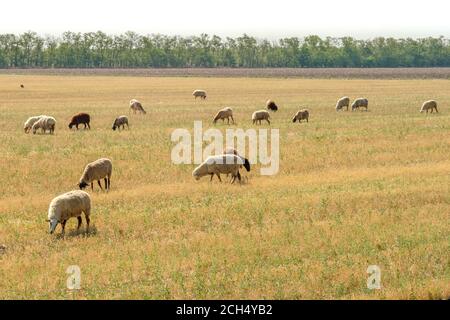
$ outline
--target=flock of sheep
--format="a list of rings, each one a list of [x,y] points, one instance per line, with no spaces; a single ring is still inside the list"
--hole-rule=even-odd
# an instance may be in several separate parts
[[[76,217],[78,221],[77,231],[83,222],[81,216],[83,212],[87,223],[86,232],[89,230],[91,205],[91,200],[89,194],[81,190],[90,184],[92,191],[94,182],[97,181],[102,190],[101,180],[104,178],[105,190],[108,191],[111,185],[112,163],[110,159],[102,158],[91,163],[87,164],[78,184],[80,190],[73,190],[58,196],[51,201],[48,211],[49,232],[52,234],[59,223],[62,227],[62,235],[64,235],[66,222],[69,218]],[[48,131],[52,134],[54,133],[56,122],[55,118],[47,115],[29,117],[24,124],[24,132],[29,134],[30,130],[34,135],[40,128],[43,134]],[[90,115],[86,113],[80,113],[73,116],[68,126],[70,130],[75,126],[77,130],[81,124],[84,125],[84,129],[90,129]],[[127,116],[123,115],[116,118],[113,123],[112,130],[129,127]],[[130,111],[146,114],[146,112],[139,101],[134,99],[130,101]]]
[[[55,130],[56,122],[55,118],[50,116],[44,115],[40,115],[38,116],[33,116],[27,119],[27,120],[24,124],[24,129],[25,133],[33,132],[35,135],[40,128],[42,133],[48,132],[52,134]],[[75,126],[77,130],[78,130],[80,124],[84,125],[84,129],[90,129],[90,115],[86,113],[79,113],[73,116],[68,126],[70,130]],[[129,129],[128,117],[124,115],[121,115],[114,120],[112,128],[114,130],[122,128],[123,129],[125,128],[125,124]],[[143,114],[147,114],[140,102],[133,98],[130,102],[130,110],[134,112],[134,113],[138,112]]]
[[[56,197],[51,201],[48,211],[49,232],[53,233],[59,223],[62,227],[62,235],[64,235],[66,222],[69,218],[76,217],[78,221],[77,231],[82,223],[82,214],[84,213],[87,225],[86,233],[89,229],[91,206],[91,200],[89,194],[81,190],[90,185],[92,190],[95,180],[103,191],[101,182],[103,178],[106,191],[110,190],[111,185],[112,163],[110,159],[102,158],[86,165],[78,184],[80,190],[73,190]],[[197,181],[204,176],[210,175],[210,182],[216,175],[221,182],[221,174],[231,175],[231,184],[237,179],[241,182],[241,175],[239,170],[243,167],[250,172],[250,162],[234,149],[225,149],[222,155],[210,156],[201,164],[193,170],[192,175]],[[24,125],[25,133],[33,132],[34,135],[39,129],[44,133],[48,132],[54,133],[56,122],[55,118],[45,115],[29,117]],[[266,110],[257,110],[252,115],[252,124],[260,124],[264,119],[270,125],[270,111],[276,112],[279,108],[274,101],[268,100],[266,104]],[[77,130],[79,125],[84,125],[84,129],[90,129],[90,115],[86,113],[80,113],[73,116],[68,126],[70,130],[75,126]],[[233,110],[229,107],[221,109],[214,117],[213,124],[220,120],[234,123]],[[306,108],[295,112],[292,122],[309,121],[309,112]],[[113,130],[128,127],[128,116],[122,115],[115,119],[112,128]],[[352,111],[362,108],[368,109],[368,98],[357,98],[351,105]],[[339,111],[344,109],[348,110],[350,105],[350,97],[343,97],[337,101],[335,109]],[[432,99],[423,103],[420,112],[437,111],[437,103]],[[146,112],[139,101],[132,99],[129,106],[131,111],[146,114]],[[192,95],[196,98],[206,99],[207,95],[205,90],[195,90]]]

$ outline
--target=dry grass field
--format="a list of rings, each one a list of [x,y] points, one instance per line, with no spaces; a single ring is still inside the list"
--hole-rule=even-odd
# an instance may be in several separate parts
[[[104,77],[0,75],[0,245],[7,245],[0,253],[0,299],[26,298],[37,299],[233,299],[441,299],[450,297],[450,80],[375,80],[182,77]],[[259,176],[259,164],[250,171],[248,184],[232,185],[207,178],[195,182],[191,175],[194,165],[175,165],[171,163],[171,131],[176,128],[193,129],[193,120],[203,120],[204,129],[210,127],[215,112],[224,105],[233,107],[238,128],[251,128],[251,112],[263,107],[268,98],[274,99],[281,109],[272,116],[272,128],[280,128],[280,172],[274,176]],[[60,237],[60,225],[54,235],[48,235],[47,206],[56,195],[76,188],[85,164],[102,156],[113,159],[112,190],[108,194],[89,189],[93,202],[91,234],[75,233],[76,219],[68,220],[65,239]],[[55,135],[23,134],[23,123],[30,115],[50,114],[57,119]],[[369,100],[369,112],[334,112],[335,101],[344,94],[353,98],[365,95]],[[70,131],[67,126],[71,116],[78,112],[90,112],[92,130]],[[81,290],[73,293],[66,289],[66,268],[77,264],[81,269]],[[368,265],[378,265],[381,269],[381,290],[367,290]],[[113,119],[122,113],[130,116],[130,131],[111,131]],[[130,98],[138,98],[149,112],[145,116],[129,114],[128,105]],[[439,104],[439,114],[419,114],[421,102],[435,98]],[[299,124],[290,121],[299,106],[310,109],[310,122]],[[206,101],[194,100],[191,94],[196,87],[206,89],[209,95]],[[214,127],[224,130],[229,127],[220,123]]]

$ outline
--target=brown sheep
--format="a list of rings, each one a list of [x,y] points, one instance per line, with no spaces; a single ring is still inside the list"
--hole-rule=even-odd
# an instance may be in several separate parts
[[[196,100],[197,97],[200,97],[202,99],[206,99],[207,95],[205,90],[196,89],[198,90],[194,90],[194,92],[192,94]]]
[[[353,102],[351,107],[353,111],[362,107],[364,107],[366,110],[367,112],[368,108],[368,99],[364,98],[358,98]]]
[[[272,111],[276,111],[278,110],[278,106],[276,105],[274,101],[270,100],[269,99],[266,103],[266,105],[267,109]]]
[[[130,109],[133,110],[134,113],[139,112],[143,114],[146,114],[146,112],[143,107],[141,103],[137,100],[136,99],[132,99],[130,102]]]
[[[346,97],[343,97],[337,101],[336,108],[335,106],[336,112],[344,108],[342,107],[346,107],[347,112],[349,108],[350,101],[349,97],[345,96]]]
[[[230,121],[229,122],[230,116],[233,124],[234,124],[234,121],[232,108],[228,107],[227,107],[218,111],[218,112],[214,118],[213,121],[214,125],[220,118],[224,122],[225,119],[227,119],[227,122],[229,125]]]
[[[298,120],[299,123],[301,123],[301,120],[305,120],[305,118],[308,123],[309,121],[309,111],[306,109],[301,109],[303,110],[299,110],[294,116],[292,120],[294,123]]]
[[[425,102],[424,102],[421,108],[420,113],[426,111],[427,114],[429,109],[430,109],[432,114],[434,109],[437,113],[438,112],[437,107],[437,102],[434,100],[430,100]]]
[[[83,124],[84,125],[84,129],[89,128],[90,130],[90,115],[86,113],[80,113],[73,116],[68,126],[70,130],[74,125],[78,131],[78,126],[79,124]]]

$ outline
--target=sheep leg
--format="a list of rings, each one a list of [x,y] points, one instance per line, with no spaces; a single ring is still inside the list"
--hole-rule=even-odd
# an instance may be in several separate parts
[[[265,120],[268,122],[269,126],[270,124],[270,120],[268,119]]]
[[[82,223],[82,219],[81,216],[78,216],[77,219],[78,220],[77,231],[78,231]]]
[[[79,129],[78,126],[78,122],[76,125],[76,129],[78,130]]]
[[[236,177],[234,174],[232,177],[231,184],[234,184]]]
[[[210,183],[212,181],[214,174],[215,173],[211,173],[210,176]]]
[[[235,123],[234,120],[233,116],[231,116],[232,121],[233,125]]]
[[[220,179],[220,174],[219,173],[215,173],[217,176],[220,182],[222,182],[221,177]]]
[[[91,189],[93,192],[93,182],[91,182]]]
[[[108,190],[108,180],[105,176],[104,180],[105,184],[105,188],[107,192]]]
[[[86,221],[87,225],[86,229],[86,233],[90,232],[89,231],[90,220],[89,215],[87,215],[85,214]]]
[[[98,184],[99,185],[101,190],[103,191],[103,190],[100,180],[97,180]]]
[[[67,220],[63,220],[61,223],[62,229],[62,233],[61,233],[64,237],[65,231],[65,227]]]

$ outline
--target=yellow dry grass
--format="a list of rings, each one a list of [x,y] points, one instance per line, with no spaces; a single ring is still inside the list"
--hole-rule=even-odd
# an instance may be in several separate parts
[[[0,142],[0,244],[8,246],[0,255],[0,299],[22,298],[89,299],[229,298],[320,299],[437,299],[450,297],[450,80],[331,80],[223,78],[176,78],[25,76],[1,75],[0,80]],[[224,106],[233,106],[237,127],[251,128],[250,113],[263,107],[268,98],[274,99],[281,109],[272,116],[272,127],[280,129],[281,169],[277,176],[259,176],[258,165],[249,173],[249,183],[241,186],[203,179],[196,183],[191,176],[193,165],[173,165],[170,161],[170,134],[174,128],[192,129],[194,120],[203,120],[204,128],[212,127],[211,120],[217,110]],[[93,191],[92,233],[88,236],[75,233],[76,219],[68,221],[65,239],[47,233],[46,210],[53,196],[74,189],[86,163],[107,156],[113,160],[112,190],[109,194]],[[58,120],[55,135],[25,135],[22,129],[23,123],[30,115],[50,114]],[[146,116],[130,115],[130,131],[112,132],[111,125],[116,116],[128,113],[128,100],[138,98],[148,111]],[[354,98],[365,95],[369,100],[369,112],[334,112],[335,101],[344,94]],[[70,131],[67,127],[70,117],[77,112],[91,113],[91,131]],[[66,268],[71,265],[81,266],[82,290],[70,293],[66,288]],[[367,290],[368,265],[379,265],[382,273],[380,290]],[[418,112],[422,102],[432,98],[438,101],[440,114],[425,115]],[[293,124],[290,119],[300,106],[310,109],[310,123]],[[197,88],[207,89],[207,101],[194,100],[190,93]],[[218,123],[217,128],[228,128]]]

